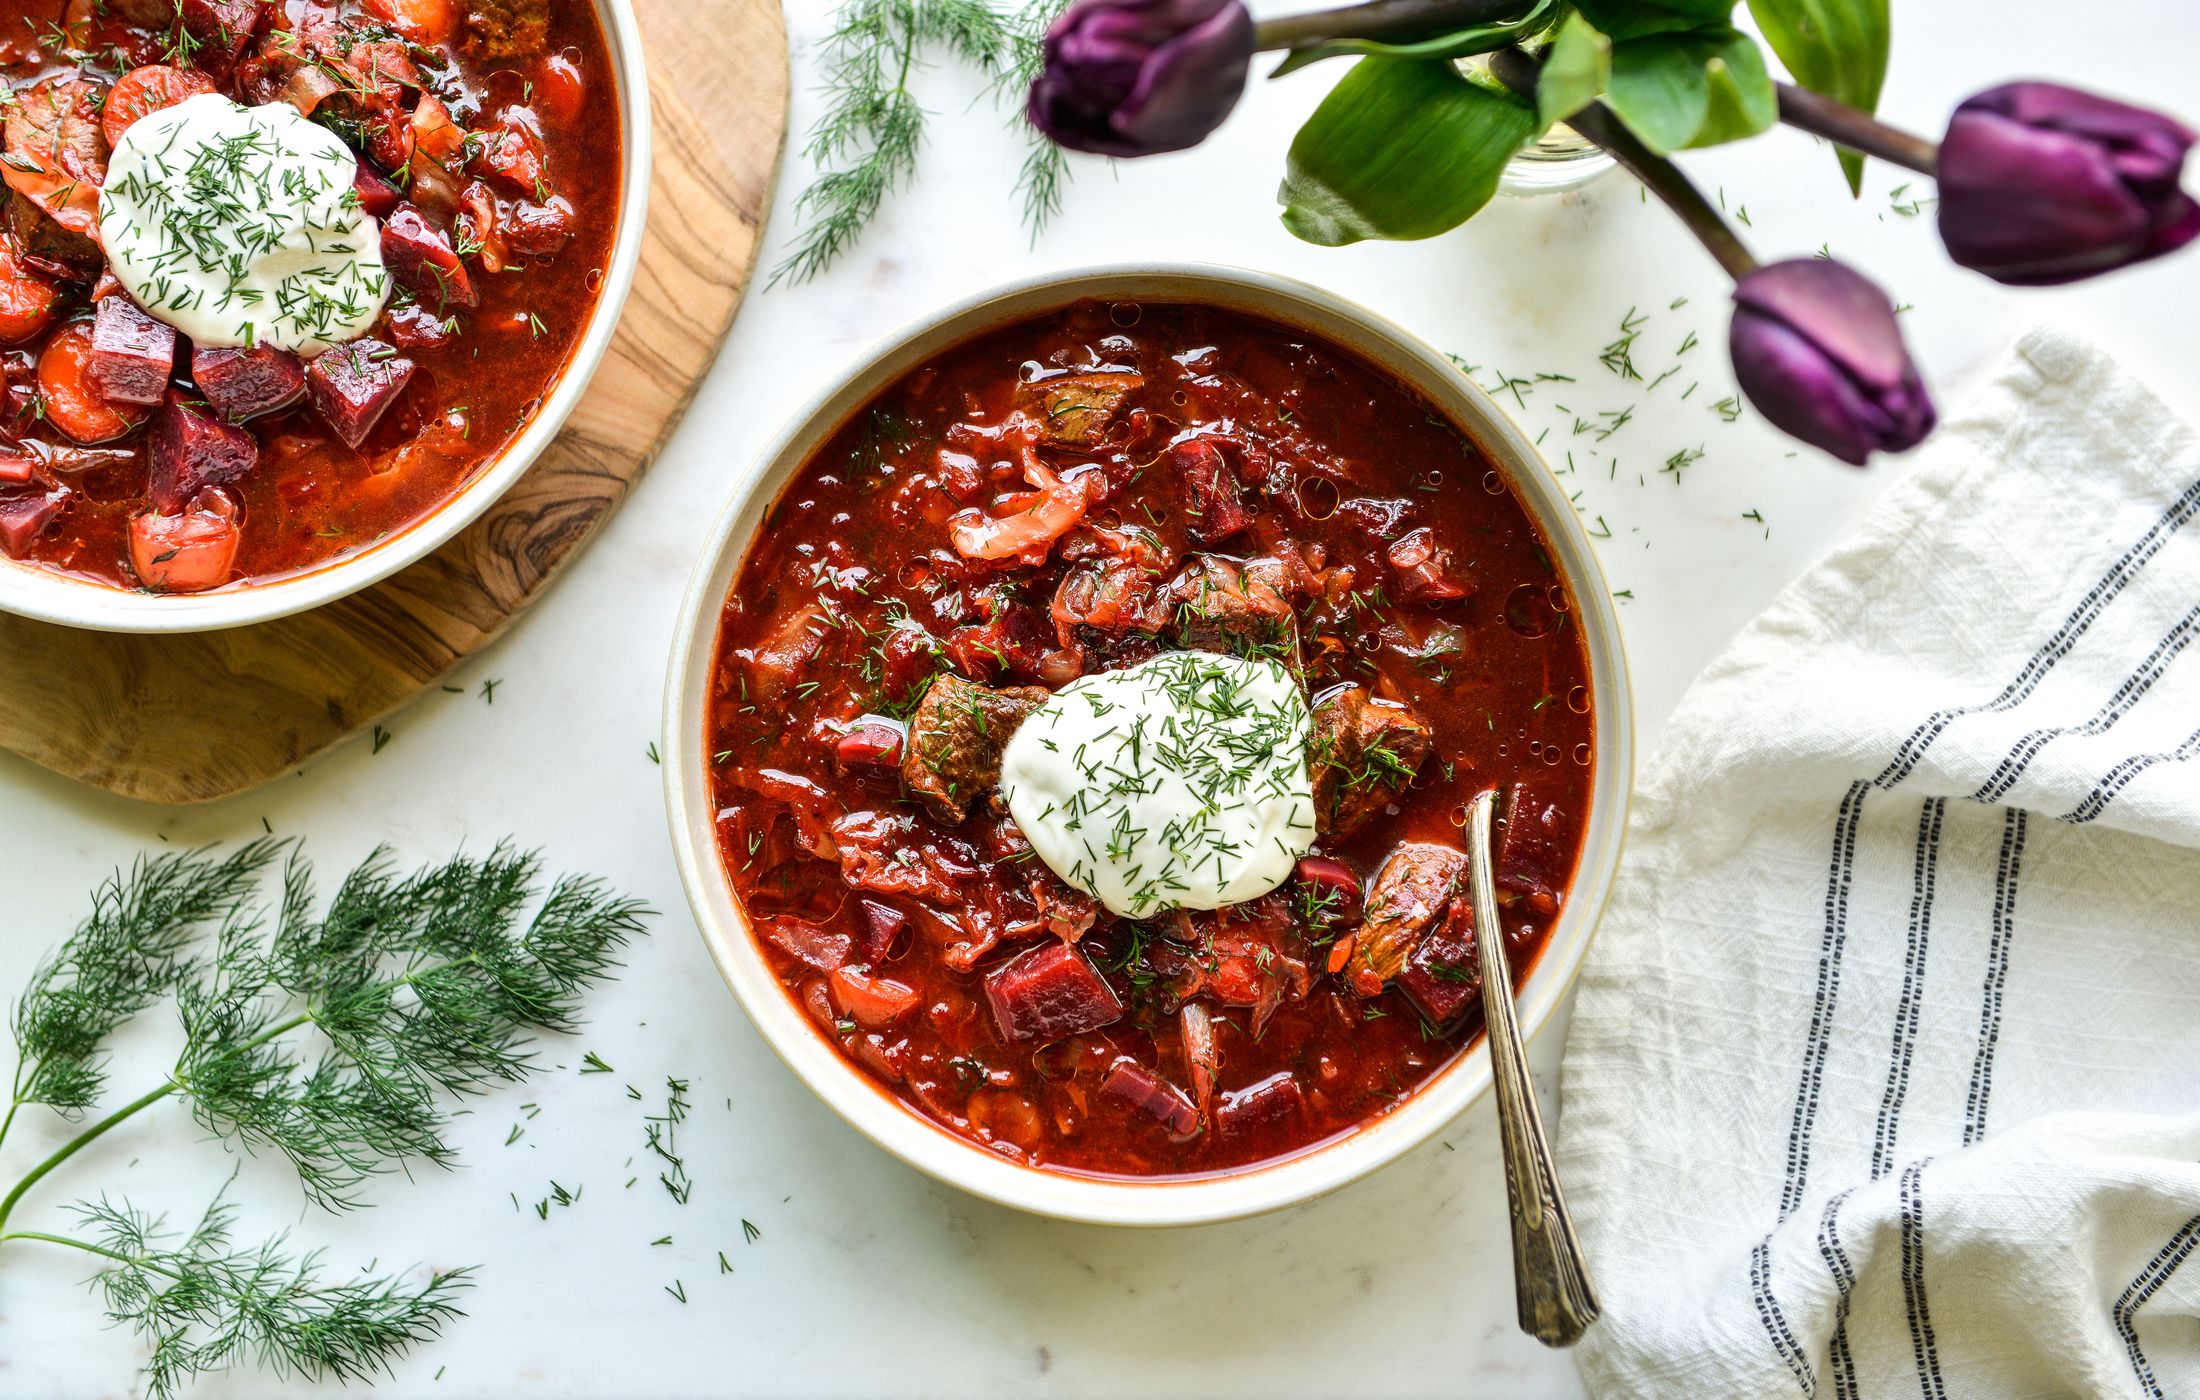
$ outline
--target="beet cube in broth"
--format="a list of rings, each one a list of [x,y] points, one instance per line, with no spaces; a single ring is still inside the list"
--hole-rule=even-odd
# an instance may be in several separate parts
[[[1290,1071],[1280,1071],[1244,1088],[1223,1093],[1216,1114],[1219,1129],[1225,1137],[1254,1131],[1295,1118],[1304,1110],[1304,1094],[1296,1078]]]
[[[1443,922],[1429,932],[1409,955],[1395,985],[1429,1024],[1446,1033],[1458,1027],[1481,1002],[1481,978],[1471,902],[1463,895],[1453,899]]]
[[[1004,1038],[1014,1042],[1045,1043],[1095,1030],[1120,1018],[1124,1006],[1109,985],[1074,946],[1055,940],[987,974],[983,982],[993,1015]]]
[[[265,345],[252,348],[228,347],[195,348],[191,359],[192,377],[201,394],[220,417],[234,424],[288,407],[304,395],[306,375],[304,363],[293,352]]]
[[[908,917],[900,910],[881,901],[869,898],[860,898],[857,902],[864,921],[863,948],[866,962],[874,964],[887,960],[897,940],[908,924]]]
[[[1102,1090],[1146,1112],[1164,1127],[1173,1138],[1180,1140],[1191,1137],[1199,1131],[1199,1112],[1183,1091],[1130,1059],[1124,1058],[1115,1062],[1102,1082]]]
[[[469,274],[446,233],[428,221],[418,208],[402,204],[383,224],[381,239],[382,256],[394,281],[427,306],[440,310],[478,305],[478,298]]]
[[[347,446],[359,447],[404,389],[414,374],[415,364],[387,344],[371,339],[363,339],[329,350],[313,360],[307,371],[307,386],[316,409]]]
[[[149,439],[150,471],[150,498],[159,514],[172,515],[182,512],[203,487],[233,482],[251,472],[258,465],[258,444],[246,431],[217,421],[177,402],[156,411]]]
[[[174,367],[177,344],[176,330],[142,310],[130,297],[117,293],[99,300],[93,325],[90,374],[101,395],[110,402],[149,405],[160,403],[165,396]]]
[[[32,544],[60,514],[72,493],[67,486],[56,485],[52,487],[0,494],[0,548],[12,558],[22,558]]]
[[[1573,844],[1572,826],[1558,807],[1538,793],[1533,784],[1521,781],[1512,787],[1495,866],[1495,880],[1501,887],[1542,897],[1555,910],[1555,896],[1571,872]]]

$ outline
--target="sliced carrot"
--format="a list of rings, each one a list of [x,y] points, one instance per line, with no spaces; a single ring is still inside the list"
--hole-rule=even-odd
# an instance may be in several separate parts
[[[452,38],[457,29],[458,13],[454,0],[364,0],[364,8],[411,42],[426,45],[442,44]]]
[[[101,126],[110,145],[119,145],[126,130],[138,120],[152,112],[176,105],[192,97],[216,92],[216,84],[202,72],[155,64],[136,68],[120,78],[111,89],[102,108]]]
[[[236,520],[214,511],[195,509],[171,516],[149,513],[133,518],[130,525],[131,562],[140,580],[149,589],[178,593],[203,591],[228,581],[242,536]]]
[[[99,392],[91,376],[92,325],[86,320],[63,327],[47,344],[38,360],[38,377],[44,414],[60,431],[79,444],[90,445],[120,437],[142,425],[150,411],[139,406],[109,404]]]
[[[53,319],[58,293],[52,284],[23,266],[8,245],[0,242],[0,344],[15,345],[30,340],[43,332]]]

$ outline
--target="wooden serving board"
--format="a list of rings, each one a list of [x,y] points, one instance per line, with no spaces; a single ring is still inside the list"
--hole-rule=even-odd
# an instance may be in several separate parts
[[[126,796],[159,803],[206,802],[257,787],[401,707],[499,635],[588,540],[659,451],[716,356],[753,269],[785,135],[789,81],[785,26],[777,0],[634,0],[647,53],[654,121],[651,203],[642,256],[620,327],[586,395],[551,448],[481,519],[433,555],[372,588],[304,615],[235,630],[167,637],[97,634],[0,614],[0,745],[56,772]]]

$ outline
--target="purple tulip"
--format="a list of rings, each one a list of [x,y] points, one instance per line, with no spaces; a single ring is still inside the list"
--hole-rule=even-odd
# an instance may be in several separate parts
[[[1194,147],[1223,122],[1242,94],[1255,48],[1254,23],[1242,0],[1078,0],[1052,25],[1044,40],[1044,68],[1032,84],[1027,109],[1030,121],[1055,142],[1067,148],[1118,157],[1148,155]]]
[[[1954,115],[1939,153],[1939,226],[1954,261],[2010,285],[2049,285],[2085,278],[2172,252],[2200,236],[2200,206],[2179,187],[2180,173],[2195,133],[2167,116],[2057,85],[2025,81],[1992,89],[1966,100]]]
[[[1736,286],[1730,349],[1739,384],[1751,402],[1776,428],[1860,467],[1874,450],[1903,451],[1921,441],[1937,422],[1935,409],[1903,342],[1891,301],[1875,284],[1843,264],[1821,259],[1797,259],[1764,266],[1743,277]]]

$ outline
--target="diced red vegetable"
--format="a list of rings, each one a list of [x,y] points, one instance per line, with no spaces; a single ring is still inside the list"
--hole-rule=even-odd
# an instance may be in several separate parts
[[[553,196],[545,202],[515,201],[510,204],[507,217],[500,221],[511,252],[528,257],[547,257],[559,251],[570,238],[577,216],[573,204],[563,196]]]
[[[37,461],[25,452],[0,450],[0,486],[20,485],[31,481],[36,471]]]
[[[179,403],[171,403],[156,411],[149,439],[150,471],[150,498],[159,513],[171,516],[183,510],[204,487],[229,483],[251,472],[258,462],[258,444],[248,431],[215,420]]]
[[[580,117],[586,94],[586,81],[578,65],[565,54],[552,54],[543,59],[536,68],[535,99],[556,122],[572,122]]]
[[[863,949],[866,961],[875,965],[889,957],[897,940],[908,925],[908,916],[894,906],[869,898],[859,898],[857,902],[864,922]]]
[[[1467,595],[1471,590],[1456,577],[1451,553],[1437,544],[1431,531],[1424,526],[1409,532],[1388,546],[1387,560],[1399,577],[1399,601],[1410,603],[1430,603],[1456,599]]]
[[[196,69],[182,69],[163,64],[149,64],[132,70],[114,82],[101,107],[101,126],[110,145],[119,145],[127,129],[137,121],[155,111],[180,104],[191,97],[217,92],[215,81]]]
[[[1456,1029],[1481,1002],[1481,975],[1475,940],[1473,908],[1464,894],[1454,897],[1443,922],[1426,934],[1410,954],[1394,983],[1426,1021],[1446,1033]]]
[[[221,585],[229,580],[242,534],[232,514],[197,506],[181,514],[147,513],[131,520],[130,543],[132,564],[141,582],[148,588],[175,593],[198,592]]]
[[[458,7],[454,0],[363,0],[366,10],[413,43],[431,47],[446,42],[456,33],[459,19]]]
[[[439,310],[476,306],[479,302],[468,272],[447,235],[412,205],[402,204],[384,221],[381,237],[382,256],[392,278],[424,304]]]
[[[1172,1139],[1181,1141],[1196,1135],[1200,1128],[1199,1113],[1189,1097],[1180,1089],[1126,1057],[1115,1061],[1101,1084],[1102,1091],[1117,1097],[1151,1115],[1168,1131]]]
[[[882,1030],[915,1009],[922,998],[914,988],[893,979],[869,975],[844,967],[832,971],[829,978],[832,1000],[842,1013],[868,1029]]]
[[[92,333],[91,377],[109,403],[152,405],[163,401],[174,368],[177,340],[174,328],[150,315],[127,295],[111,295],[98,301]]]
[[[849,962],[854,942],[845,932],[791,918],[763,917],[756,920],[757,932],[791,956],[821,971],[832,972]]]
[[[1245,529],[1252,521],[1242,502],[1238,481],[1217,445],[1203,438],[1193,438],[1175,444],[1169,451],[1170,469],[1175,473],[1183,495],[1188,530],[1194,540],[1207,544],[1217,543]]]
[[[538,119],[530,109],[519,107],[502,110],[492,126],[475,132],[478,144],[466,167],[471,173],[501,181],[523,196],[537,198],[546,195],[544,154]]]
[[[49,488],[44,487],[0,493],[0,546],[11,558],[22,558],[33,543],[62,511],[72,493],[68,487],[57,484]]]
[[[59,295],[54,285],[25,266],[8,243],[0,242],[0,345],[14,345],[27,341],[44,332],[52,322]]]
[[[1095,1030],[1120,1018],[1124,1007],[1114,991],[1075,946],[1057,941],[1035,949],[985,976],[984,985],[995,1020],[1006,1040],[1045,1043]]]
[[[304,394],[306,374],[304,363],[294,354],[278,347],[262,345],[248,349],[239,347],[195,348],[192,357],[192,377],[203,397],[220,417],[230,422],[240,422],[290,406]]]
[[[1552,803],[1538,794],[1530,783],[1520,782],[1512,787],[1495,866],[1496,881],[1502,887],[1524,893],[1549,905],[1540,912],[1555,912],[1557,895],[1571,873],[1574,837],[1563,813]]]
[[[326,351],[312,361],[307,370],[307,384],[314,406],[342,440],[355,449],[362,444],[411,379],[416,366],[392,347],[374,339],[361,339]]]
[[[37,378],[46,418],[77,444],[92,445],[119,437],[139,427],[146,415],[139,406],[110,404],[100,393],[92,377],[93,323],[80,321],[64,327],[48,341],[37,362]]]
[[[1359,878],[1341,862],[1328,857],[1305,856],[1296,863],[1295,874],[1307,896],[1305,907],[1317,925],[1324,928],[1335,927],[1357,922],[1361,912],[1362,893]]]
[[[901,762],[906,739],[906,726],[900,721],[875,715],[864,715],[850,725],[837,741],[835,747],[836,761],[843,770],[864,767],[895,767]]]
[[[217,82],[226,78],[257,36],[272,7],[261,0],[180,0],[180,17],[183,28],[199,44],[193,51],[193,64]]]
[[[1224,1136],[1239,1134],[1276,1124],[1299,1115],[1305,1106],[1303,1092],[1295,1076],[1290,1071],[1280,1071],[1245,1088],[1224,1093],[1216,1113],[1218,1127]]]
[[[362,159],[357,162],[353,187],[361,208],[367,213],[379,219],[387,217],[397,209],[401,201],[402,193]]]

